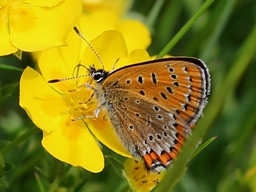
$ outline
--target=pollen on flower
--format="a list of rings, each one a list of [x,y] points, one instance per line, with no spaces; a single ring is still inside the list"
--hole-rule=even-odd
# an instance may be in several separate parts
[[[70,120],[79,119],[81,118],[82,119],[86,122],[88,118],[85,117],[94,117],[95,115],[95,111],[97,108],[97,103],[93,97],[91,97],[93,93],[93,91],[84,86],[81,87],[79,87],[74,90],[70,91],[67,92],[63,98],[65,99],[67,109],[66,111],[69,115],[70,113]]]
[[[12,19],[16,21],[20,21],[22,19],[19,17],[24,16],[28,16],[28,12],[29,12],[33,11],[29,8],[33,8],[33,6],[29,4],[25,4],[20,1],[16,0],[0,0],[0,20],[3,22],[8,22],[10,16],[11,14]]]
[[[0,9],[2,9],[6,8],[6,10],[12,10],[13,6],[14,8],[18,1],[16,0],[0,0]]]

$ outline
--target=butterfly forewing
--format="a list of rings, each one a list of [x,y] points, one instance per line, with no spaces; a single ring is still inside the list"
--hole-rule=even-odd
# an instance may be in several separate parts
[[[162,107],[166,108],[168,110],[176,110],[184,120],[185,122],[194,123],[200,115],[207,101],[207,96],[209,93],[209,73],[204,63],[197,59],[184,57],[173,57],[175,58],[170,58],[152,61],[128,66],[115,71],[103,82],[102,86],[107,88],[109,90],[113,89],[117,93],[119,88],[128,91],[128,90],[134,92],[134,94],[138,94],[153,103],[156,102],[160,103]]]

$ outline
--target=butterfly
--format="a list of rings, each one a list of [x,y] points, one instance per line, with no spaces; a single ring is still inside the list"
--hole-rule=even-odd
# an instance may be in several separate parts
[[[98,112],[102,109],[106,110],[109,116],[112,125],[120,141],[131,154],[136,158],[142,157],[148,170],[159,172],[167,167],[178,154],[182,147],[186,139],[191,133],[193,127],[202,113],[207,103],[207,97],[210,92],[210,76],[208,68],[200,59],[189,57],[169,57],[171,58],[158,59],[130,65],[117,69],[110,73],[103,69],[97,69],[94,67],[89,67],[89,74],[95,82],[95,95],[99,101]]]

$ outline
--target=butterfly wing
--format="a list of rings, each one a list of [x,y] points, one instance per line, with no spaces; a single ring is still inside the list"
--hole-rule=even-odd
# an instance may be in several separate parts
[[[106,103],[104,105],[107,109],[110,115],[110,119],[121,141],[124,145],[134,156],[139,155],[143,156],[146,163],[151,170],[158,170],[161,166],[166,167],[177,154],[183,144],[185,139],[191,131],[191,128],[196,122],[206,104],[210,88],[210,78],[208,70],[203,62],[195,58],[179,57],[173,57],[164,59],[151,61],[132,65],[117,70],[112,73],[103,81],[102,86]]]

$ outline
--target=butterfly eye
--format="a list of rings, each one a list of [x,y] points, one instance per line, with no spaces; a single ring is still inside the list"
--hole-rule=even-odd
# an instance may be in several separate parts
[[[105,78],[106,80],[107,75],[108,77],[108,72],[102,69],[98,70],[94,72],[92,72],[92,75],[95,81],[98,83],[102,82]]]

